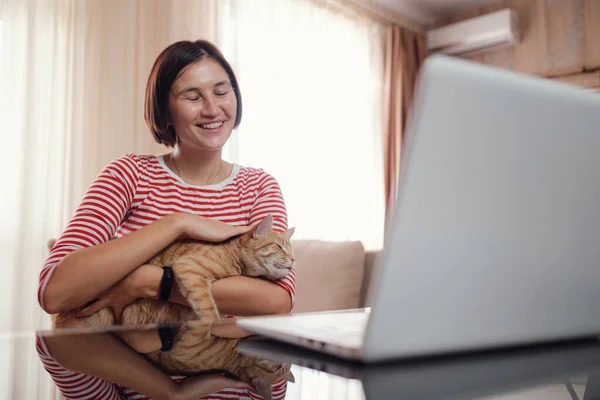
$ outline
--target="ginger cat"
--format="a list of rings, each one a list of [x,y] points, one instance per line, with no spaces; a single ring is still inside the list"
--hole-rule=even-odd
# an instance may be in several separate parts
[[[271,386],[284,379],[290,382],[296,382],[289,365],[241,354],[236,350],[240,339],[227,339],[212,337],[210,330],[212,325],[199,321],[191,321],[186,323],[178,330],[173,348],[167,352],[156,351],[144,355],[167,373],[172,374],[192,375],[202,371],[226,371],[235,376],[249,385],[266,400],[270,400],[272,396]]]
[[[220,243],[213,243],[187,239],[175,242],[153,257],[148,263],[157,266],[172,266],[175,280],[191,308],[177,304],[150,299],[139,299],[124,308],[121,324],[177,323],[197,319],[211,321],[219,318],[218,310],[210,291],[211,284],[215,280],[238,275],[243,275],[278,280],[287,275],[295,264],[290,241],[294,228],[282,233],[272,231],[272,218],[271,214],[247,233]],[[74,310],[57,314],[53,318],[55,328],[78,327],[96,327],[116,324],[113,309],[106,308],[88,317],[82,318],[74,317],[78,310]]]

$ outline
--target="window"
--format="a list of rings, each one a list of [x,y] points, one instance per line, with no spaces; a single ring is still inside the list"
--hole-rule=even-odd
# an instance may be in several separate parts
[[[225,15],[223,52],[232,62],[238,76],[244,103],[243,121],[223,155],[243,165],[258,166],[275,176],[280,184],[288,207],[289,225],[297,227],[294,239],[361,240],[367,249],[380,249],[383,241],[385,210],[381,128],[383,73],[383,28],[378,24],[357,15],[348,15],[307,2],[287,0],[269,0],[259,2],[229,1]]]

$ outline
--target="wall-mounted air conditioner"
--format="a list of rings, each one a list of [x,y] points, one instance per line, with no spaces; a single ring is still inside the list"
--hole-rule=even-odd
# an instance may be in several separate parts
[[[504,9],[499,11],[445,26],[435,29],[429,31],[427,36],[428,44],[428,49],[430,53],[440,53],[452,55],[460,55],[477,51],[486,50],[491,48],[517,44],[520,40],[519,18],[516,11],[509,9]]]

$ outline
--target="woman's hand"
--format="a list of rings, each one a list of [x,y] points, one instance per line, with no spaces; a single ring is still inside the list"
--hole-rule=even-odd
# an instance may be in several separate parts
[[[249,389],[249,387],[246,383],[219,375],[214,374],[212,375],[189,377],[180,381],[170,395],[168,400],[197,400],[197,399],[220,391],[226,388]]]
[[[97,300],[79,312],[75,315],[79,318],[87,317],[105,308],[109,307],[113,309],[116,323],[120,323],[123,311],[125,307],[139,298],[145,297],[149,297],[147,291],[154,281],[159,281],[163,270],[152,265],[145,264],[135,270],[107,291]]]
[[[194,239],[211,242],[221,242],[238,235],[248,232],[253,226],[232,226],[216,220],[192,214],[184,213],[179,213],[180,225],[184,236]]]

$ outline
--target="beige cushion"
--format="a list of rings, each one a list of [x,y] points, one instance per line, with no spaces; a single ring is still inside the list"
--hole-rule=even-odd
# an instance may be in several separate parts
[[[360,307],[362,281],[364,273],[364,260],[365,254],[363,244],[358,241],[337,242],[313,240],[297,240],[292,242],[293,249],[296,260],[296,303],[293,312],[307,312],[346,309]]]

